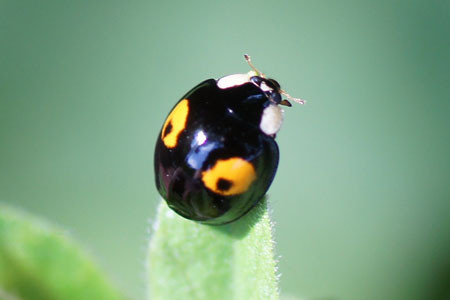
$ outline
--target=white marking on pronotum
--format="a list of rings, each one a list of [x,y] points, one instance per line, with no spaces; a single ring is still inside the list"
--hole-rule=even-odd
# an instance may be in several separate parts
[[[261,119],[260,124],[260,129],[266,134],[272,136],[276,134],[279,130],[281,127],[284,117],[284,111],[278,105],[272,104],[270,105],[264,109]]]
[[[250,78],[249,74],[245,73],[246,74],[234,74],[223,77],[217,80],[217,86],[222,89],[231,88],[229,87],[238,86],[250,82]]]

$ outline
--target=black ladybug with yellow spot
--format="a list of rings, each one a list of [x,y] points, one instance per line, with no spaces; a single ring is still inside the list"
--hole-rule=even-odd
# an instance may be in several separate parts
[[[192,89],[177,103],[168,116],[162,128],[156,144],[154,163],[157,189],[170,208],[183,217],[209,224],[222,224],[232,222],[245,214],[262,199],[274,178],[279,160],[279,150],[274,138],[281,126],[283,119],[283,111],[279,105],[291,106],[288,100],[282,100],[282,94],[289,99],[304,104],[303,100],[292,98],[282,90],[276,81],[268,78],[253,66],[248,55],[244,56],[253,70],[246,74],[235,74],[223,77],[217,80],[211,79],[204,81]]]

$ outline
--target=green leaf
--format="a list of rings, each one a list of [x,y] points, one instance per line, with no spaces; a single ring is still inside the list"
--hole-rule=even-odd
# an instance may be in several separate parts
[[[274,244],[272,237],[272,224],[269,217],[265,198],[244,217],[230,224],[215,226],[202,224],[182,218],[169,209],[164,200],[160,203],[149,250],[149,271],[150,299],[154,300],[179,299],[188,300],[192,299],[199,300],[203,299],[270,300],[279,298],[276,265],[273,252]]]
[[[61,300],[103,299],[108,300],[123,299],[119,292],[106,280],[88,256],[80,251],[78,247],[66,237],[64,233],[45,222],[0,204],[0,299],[6,299]]]

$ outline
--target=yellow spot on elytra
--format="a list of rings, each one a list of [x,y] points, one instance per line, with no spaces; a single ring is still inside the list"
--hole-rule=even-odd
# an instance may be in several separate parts
[[[233,157],[228,159],[218,160],[212,168],[206,171],[202,172],[202,181],[207,188],[216,193],[222,195],[227,196],[240,194],[246,192],[251,184],[256,178],[255,169],[251,163],[239,157]]]
[[[189,101],[186,99],[184,99],[178,103],[178,104],[172,111],[167,118],[165,122],[161,133],[161,137],[166,147],[173,148],[177,146],[179,134],[185,129],[187,119],[189,112]]]

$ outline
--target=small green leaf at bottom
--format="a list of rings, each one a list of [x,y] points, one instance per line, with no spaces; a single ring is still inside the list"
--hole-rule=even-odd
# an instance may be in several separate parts
[[[124,299],[118,291],[107,280],[88,256],[82,252],[78,246],[67,238],[65,234],[60,230],[43,221],[24,213],[0,204],[0,299],[7,300],[104,300],[115,300]]]
[[[151,300],[168,300],[173,299],[194,300],[219,300],[223,299],[248,300],[279,300],[278,281],[276,263],[274,256],[274,244],[272,236],[272,224],[268,212],[266,199],[262,199],[259,204],[243,217],[232,223],[218,226],[206,225],[180,217],[169,208],[164,200],[161,201],[153,228],[154,232],[151,238],[149,250],[149,291]]]

